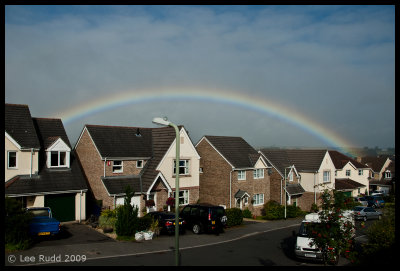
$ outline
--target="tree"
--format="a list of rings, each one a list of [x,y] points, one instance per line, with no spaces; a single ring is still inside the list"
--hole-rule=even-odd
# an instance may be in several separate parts
[[[126,194],[124,200],[124,205],[117,207],[117,220],[115,224],[116,230],[116,234],[119,236],[133,236],[136,232],[139,226],[138,212],[138,208],[131,205],[131,200],[134,194],[134,192],[129,185],[125,190]]]
[[[355,256],[355,252],[353,251],[355,226],[354,226],[353,221],[344,215],[344,211],[352,208],[347,203],[344,194],[334,190],[331,192],[325,189],[321,196],[322,202],[321,210],[319,213],[319,217],[320,223],[311,223],[307,225],[307,231],[311,233],[312,240],[310,244],[318,247],[323,255],[324,264],[329,263],[337,264],[341,252],[347,257],[351,258]]]

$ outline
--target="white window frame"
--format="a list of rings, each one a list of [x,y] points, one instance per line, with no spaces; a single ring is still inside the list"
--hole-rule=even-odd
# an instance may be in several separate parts
[[[49,168],[64,168],[69,166],[69,164],[68,162],[70,157],[69,156],[69,152],[67,151],[59,151],[53,150],[48,152],[49,166]],[[57,158],[56,165],[52,165],[53,162],[55,162],[53,158],[52,159],[54,153],[55,154]],[[61,164],[61,154],[64,154],[64,164]]]
[[[331,181],[331,171],[327,170],[325,171],[323,171],[323,183],[330,183]]]
[[[363,175],[363,170],[361,169],[358,170],[358,175],[361,176]]]
[[[7,154],[7,168],[10,169],[18,169],[18,165],[17,160],[18,162],[17,155],[17,151],[8,151]],[[15,153],[15,165],[14,167],[10,167],[10,153]]]
[[[391,172],[389,171],[385,171],[384,174],[384,178],[390,179],[391,177],[392,179]]]
[[[254,169],[253,172],[253,178],[255,179],[259,179],[264,178],[264,169]]]
[[[191,191],[187,190],[180,190],[179,193],[180,194],[179,197],[179,206],[181,206],[189,204],[189,192]],[[176,191],[173,191],[173,196],[175,199],[176,195]],[[181,204],[181,200],[182,198],[182,202]]]
[[[348,177],[352,176],[351,175],[351,170],[346,170],[345,175]]]
[[[264,204],[264,194],[260,193],[261,194],[255,194],[253,195],[253,199],[254,201],[253,206],[259,206]]]
[[[293,171],[290,171],[289,174],[288,178],[289,182],[293,182]]]
[[[182,167],[184,169],[184,173],[179,173],[179,174],[180,176],[185,175],[190,175],[190,160],[188,159],[183,159],[179,160],[180,165],[179,166],[179,172]],[[174,158],[173,163],[173,175],[176,175],[176,161]],[[184,165],[181,165],[181,163],[184,163]]]
[[[244,170],[239,170],[238,173],[238,180],[246,180],[246,171]]]
[[[139,168],[143,168],[144,162],[144,160],[137,160],[136,163],[136,167]]]
[[[115,173],[123,173],[123,161],[121,160],[113,160],[112,163],[112,172]],[[119,165],[117,164],[116,166],[115,162],[121,162],[121,164]],[[120,169],[117,169],[117,167],[119,168],[120,166]]]

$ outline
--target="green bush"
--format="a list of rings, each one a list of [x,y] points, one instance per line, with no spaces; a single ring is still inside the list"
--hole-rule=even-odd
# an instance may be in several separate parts
[[[22,208],[21,203],[15,199],[6,197],[5,200],[5,237],[6,249],[15,250],[22,250],[26,249],[30,247],[32,243],[32,239],[29,235],[29,224],[32,218],[32,215],[28,213]]]
[[[272,220],[283,219],[284,217],[284,206],[280,205],[278,202],[271,200],[264,204],[265,217],[266,220]]]
[[[227,226],[230,227],[237,225],[241,225],[243,221],[243,216],[242,211],[238,208],[229,208],[231,209],[226,209],[227,222]]]
[[[243,217],[246,218],[252,218],[252,214],[250,210],[247,208],[246,209],[242,211]]]
[[[139,219],[138,223],[138,227],[137,231],[144,231],[150,228],[151,225],[153,221],[153,218],[150,216],[145,216],[140,218]]]
[[[130,187],[127,187],[125,191],[126,194],[124,202],[124,205],[118,206],[117,209],[117,220],[115,224],[115,231],[118,236],[133,236],[137,232],[139,227],[138,208],[134,207],[130,204],[132,198],[134,194]]]

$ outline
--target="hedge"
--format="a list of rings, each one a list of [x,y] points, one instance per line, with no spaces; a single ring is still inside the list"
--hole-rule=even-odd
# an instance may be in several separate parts
[[[241,225],[243,221],[243,215],[242,210],[241,210],[238,208],[229,208],[231,209],[226,209],[227,222],[227,226],[230,227],[237,225]]]

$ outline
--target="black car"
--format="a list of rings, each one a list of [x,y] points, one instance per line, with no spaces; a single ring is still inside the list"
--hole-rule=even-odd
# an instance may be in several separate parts
[[[169,212],[163,212],[158,211],[154,212],[151,212],[145,215],[151,217],[154,219],[158,220],[159,224],[159,226],[161,229],[160,233],[164,233],[169,234],[171,235],[175,233],[175,213]],[[181,234],[185,233],[185,225],[186,223],[184,219],[180,217],[179,220],[179,233]]]
[[[186,227],[191,230],[196,234],[204,232],[213,232],[218,234],[224,230],[222,229],[226,226],[227,218],[224,207],[207,204],[196,204],[194,205],[188,205],[184,207],[180,213],[181,217],[187,222]]]

